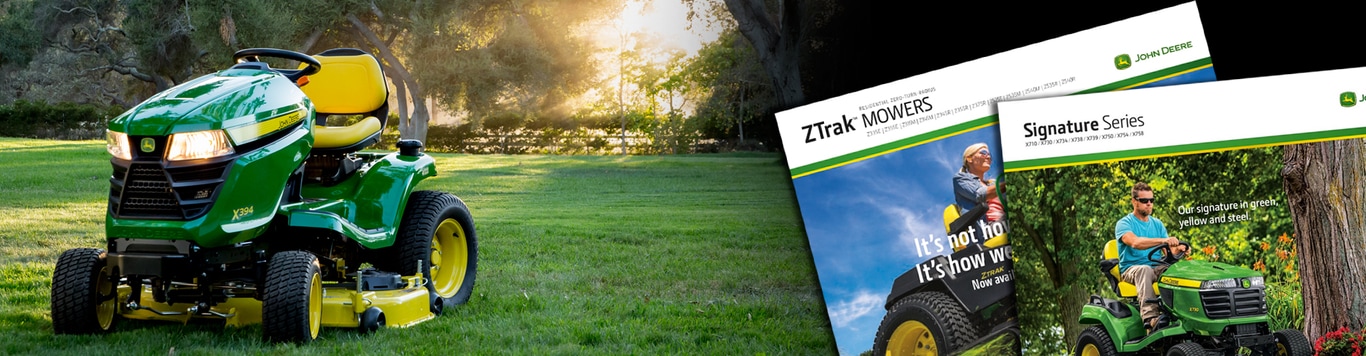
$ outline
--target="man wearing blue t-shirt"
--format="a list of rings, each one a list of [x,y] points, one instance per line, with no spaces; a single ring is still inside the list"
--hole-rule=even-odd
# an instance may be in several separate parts
[[[1133,187],[1131,192],[1133,212],[1120,219],[1116,224],[1115,237],[1119,242],[1118,247],[1121,277],[1124,281],[1136,285],[1138,299],[1141,304],[1141,315],[1145,324],[1149,331],[1155,329],[1159,312],[1157,303],[1146,303],[1147,300],[1156,298],[1156,293],[1153,287],[1154,282],[1167,266],[1147,259],[1152,248],[1165,244],[1171,247],[1171,252],[1178,255],[1184,253],[1185,249],[1177,238],[1169,236],[1162,221],[1152,215],[1155,198],[1152,188],[1144,182],[1137,182]]]

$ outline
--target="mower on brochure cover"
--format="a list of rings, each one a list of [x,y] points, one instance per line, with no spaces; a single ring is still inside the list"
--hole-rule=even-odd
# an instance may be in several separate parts
[[[1112,238],[1106,245],[1099,267],[1110,283],[1114,292],[1124,300],[1118,301],[1094,295],[1082,309],[1079,323],[1090,326],[1081,332],[1072,353],[1079,356],[1146,355],[1185,356],[1196,355],[1267,355],[1308,356],[1313,353],[1310,343],[1301,331],[1290,329],[1271,332],[1267,312],[1264,277],[1253,270],[1224,263],[1183,259],[1183,255],[1174,255],[1167,244],[1154,247],[1148,255],[1149,261],[1169,265],[1154,285],[1158,298],[1142,301],[1137,300],[1136,286],[1120,280],[1117,242]],[[1157,328],[1148,333],[1140,315],[1141,303],[1156,303],[1160,311]],[[1188,250],[1191,245],[1181,242]]]
[[[433,158],[423,153],[420,141],[399,140],[397,152],[371,153],[359,151],[377,142],[387,117],[388,89],[378,60],[358,49],[332,49],[312,56],[286,50],[255,48],[235,52],[236,65],[163,91],[109,122],[107,138],[112,167],[103,248],[77,248],[65,251],[57,261],[52,280],[51,315],[56,334],[86,334],[110,331],[119,318],[188,322],[191,318],[222,320],[229,327],[260,323],[266,340],[304,342],[316,339],[322,327],[345,327],[367,332],[383,326],[406,327],[434,318],[445,309],[468,301],[474,286],[478,252],[472,216],[461,198],[443,192],[415,189],[419,182],[437,174]],[[350,115],[360,121],[347,126],[325,126],[329,115]],[[273,68],[261,58],[272,57],[301,63],[297,69]]]
[[[1018,324],[1015,319],[1015,304],[1013,284],[1013,267],[1008,256],[1010,247],[1005,233],[990,235],[972,227],[987,213],[987,206],[983,204],[960,215],[957,205],[949,205],[944,211],[944,220],[947,236],[966,236],[960,234],[978,234],[970,240],[979,242],[955,246],[952,255],[931,258],[896,278],[885,305],[887,312],[881,323],[874,340],[873,355],[950,355],[959,353],[1006,333],[1018,335]],[[994,252],[1007,257],[997,262],[988,262],[967,272],[956,271],[948,266],[955,261]],[[938,268],[944,268],[945,274],[941,279],[926,275]]]

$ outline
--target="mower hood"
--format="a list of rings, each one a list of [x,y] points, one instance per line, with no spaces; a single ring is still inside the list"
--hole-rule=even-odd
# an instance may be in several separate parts
[[[1196,281],[1208,281],[1232,278],[1239,278],[1258,277],[1263,275],[1254,270],[1234,265],[1219,262],[1215,262],[1195,260],[1182,261],[1169,267],[1167,271],[1162,274],[1163,277],[1173,277]]]
[[[109,122],[110,130],[138,136],[162,136],[176,133],[228,128],[250,124],[311,106],[303,92],[291,81],[274,71],[253,69],[229,69],[194,79],[157,94]]]

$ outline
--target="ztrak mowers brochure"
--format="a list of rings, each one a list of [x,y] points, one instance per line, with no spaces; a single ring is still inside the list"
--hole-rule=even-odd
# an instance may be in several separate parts
[[[1365,194],[1366,154],[1366,108],[1357,104],[1366,92],[1366,68],[1358,68],[1003,103],[999,104],[1007,215],[1011,220],[1016,288],[1025,355],[1312,355],[1348,355],[1326,351],[1315,353],[1315,343],[1335,347],[1331,331],[1350,323],[1352,298],[1363,291],[1366,223],[1357,207]]]
[[[1000,156],[994,103],[1001,101],[1214,80],[1214,72],[1195,3],[1187,3],[775,114],[836,343],[841,354],[953,354],[969,351],[1015,353],[1018,348],[1011,248],[1006,239],[1007,224],[996,190],[1000,167],[992,159]],[[907,55],[907,62],[932,53]]]

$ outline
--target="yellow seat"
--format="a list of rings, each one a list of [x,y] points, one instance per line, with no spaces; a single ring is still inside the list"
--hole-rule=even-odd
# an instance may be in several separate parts
[[[1115,260],[1116,262],[1109,272],[1117,286],[1117,291],[1121,297],[1137,297],[1136,286],[1130,283],[1124,281],[1120,273],[1120,267],[1118,263],[1119,257],[1117,240],[1112,239],[1107,242],[1104,252],[1103,258],[1107,260]],[[1160,291],[1156,280],[1153,284],[1153,289],[1155,293]]]
[[[308,77],[307,84],[300,88],[312,101],[319,116],[328,115],[367,115],[364,119],[346,127],[314,126],[315,149],[352,152],[374,143],[387,120],[387,107],[388,89],[381,66],[375,57],[358,49],[342,48],[325,51],[314,56],[322,65],[322,70]]]
[[[956,220],[960,216],[959,209],[956,204],[949,204],[945,209],[943,213],[943,220],[945,229],[947,234],[952,232],[951,227],[952,222]]]
[[[354,124],[347,126],[315,126],[314,131],[315,142],[314,145],[317,148],[340,148],[355,144],[380,131],[382,126],[378,118],[370,116]]]

